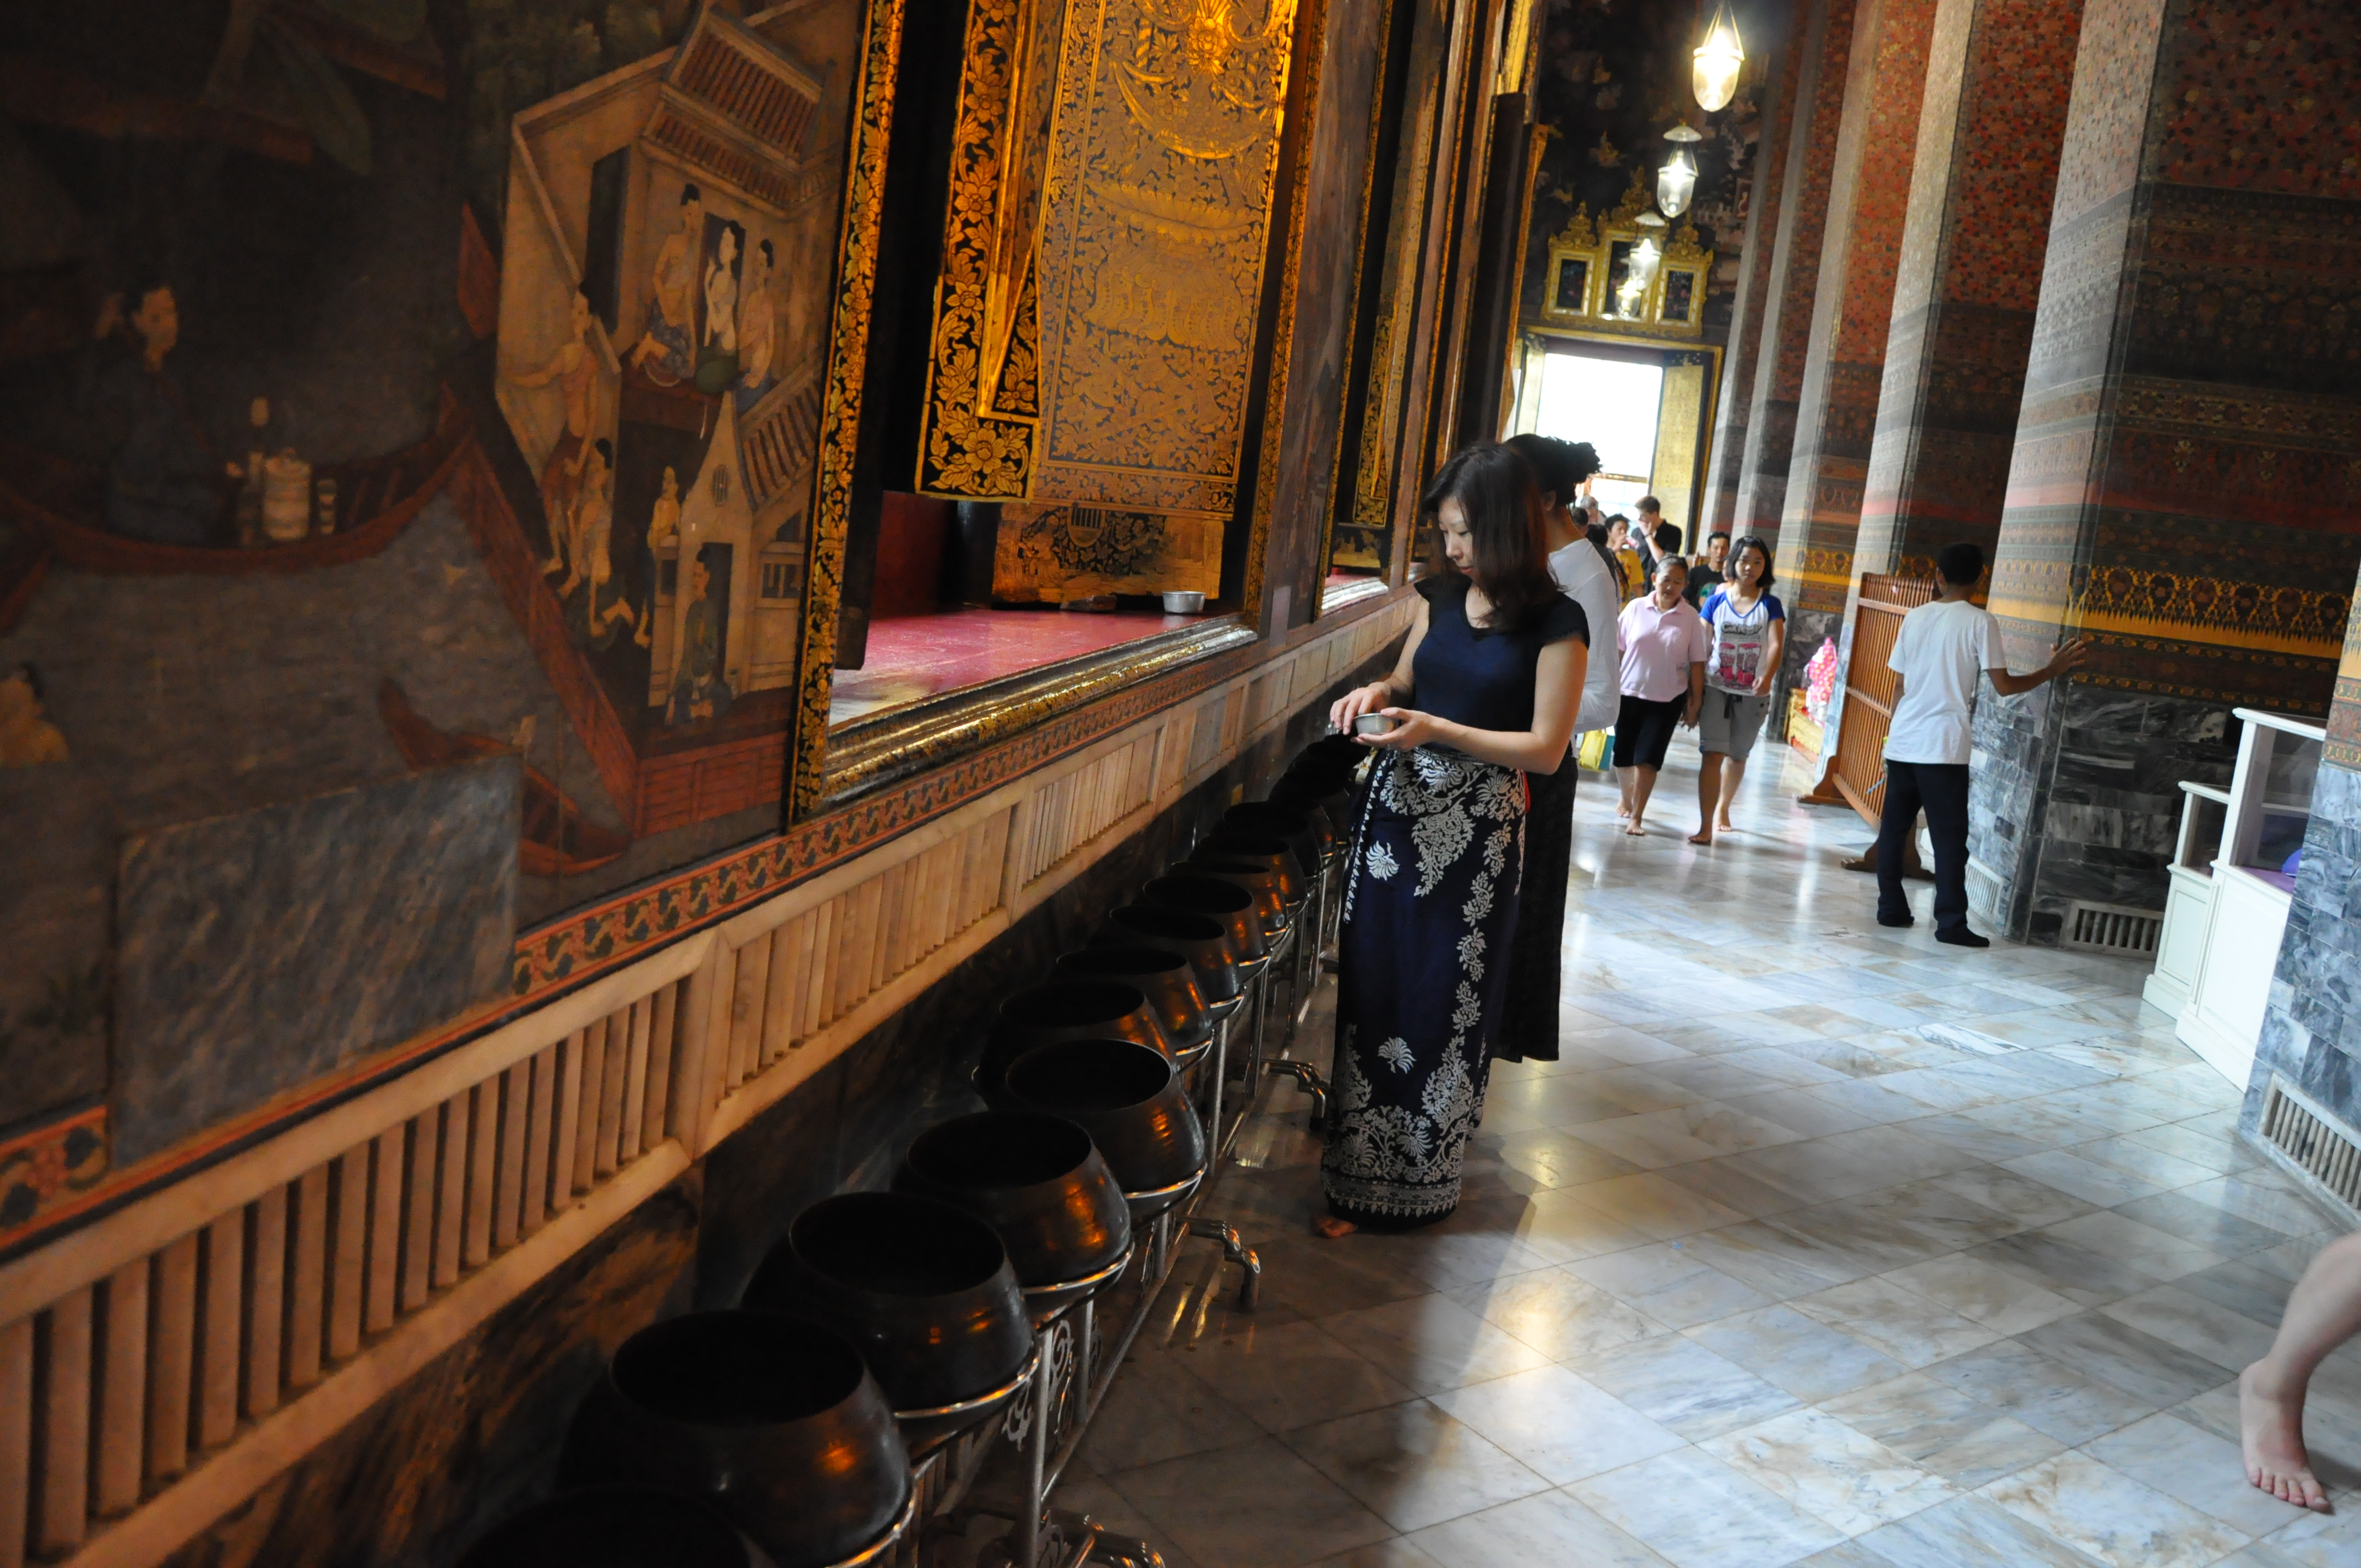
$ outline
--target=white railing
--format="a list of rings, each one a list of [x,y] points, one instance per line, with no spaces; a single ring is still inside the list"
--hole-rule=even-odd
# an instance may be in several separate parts
[[[271,1480],[848,1047],[1405,628],[1410,606],[1400,599],[639,961],[0,1267],[0,1568],[61,1559],[83,1568],[155,1563]]]

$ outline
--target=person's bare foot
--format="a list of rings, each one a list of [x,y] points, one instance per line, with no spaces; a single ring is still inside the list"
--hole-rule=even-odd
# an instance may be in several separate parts
[[[1642,822],[1638,819],[1633,819],[1624,829],[1626,836],[1640,837],[1647,836],[1647,831]]]
[[[1617,815],[1618,820],[1628,820],[1631,815],[1631,808],[1628,805],[1619,805]]]
[[[1712,833],[1707,829],[1701,828],[1698,832],[1690,836],[1686,840],[1690,845],[1709,846],[1713,840]]]
[[[2323,1513],[2332,1511],[2323,1489],[2311,1469],[2301,1433],[2302,1410],[2301,1398],[2291,1401],[2283,1395],[2267,1391],[2267,1380],[2260,1375],[2263,1363],[2257,1362],[2243,1370],[2239,1381],[2242,1446],[2246,1475],[2250,1484],[2287,1503]]]
[[[1312,1225],[1314,1234],[1325,1239],[1338,1239],[1354,1233],[1357,1227],[1351,1223],[1332,1215],[1323,1215],[1313,1219]]]
[[[1721,833],[1734,832],[1734,825],[1728,817],[1723,817],[1717,820],[1715,827],[1715,831]]]

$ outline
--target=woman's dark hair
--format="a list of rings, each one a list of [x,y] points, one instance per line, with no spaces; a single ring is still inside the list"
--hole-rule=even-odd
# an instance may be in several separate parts
[[[1465,447],[1447,460],[1420,499],[1422,515],[1437,519],[1443,503],[1456,499],[1466,517],[1473,544],[1473,581],[1493,606],[1488,626],[1503,630],[1521,630],[1559,595],[1546,563],[1541,493],[1530,466],[1517,452],[1502,444],[1485,443]],[[1438,543],[1432,572],[1439,576],[1457,571]]]
[[[1575,504],[1581,483],[1600,470],[1594,446],[1588,443],[1576,443],[1529,433],[1511,436],[1503,444],[1526,461],[1546,502],[1570,507]]]
[[[1595,522],[1586,525],[1585,533],[1589,542],[1602,550],[1606,548],[1607,528],[1603,523]]]
[[[1763,573],[1756,586],[1757,592],[1767,592],[1775,585],[1773,548],[1762,536],[1750,534],[1733,541],[1729,559],[1730,565],[1724,575],[1726,585],[1736,586],[1741,579],[1737,568],[1744,551],[1750,548],[1760,551],[1763,561]]]

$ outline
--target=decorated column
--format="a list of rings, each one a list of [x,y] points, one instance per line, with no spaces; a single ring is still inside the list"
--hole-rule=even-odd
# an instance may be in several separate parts
[[[1799,44],[1794,112],[1786,116],[1786,148],[1775,236],[1771,247],[1754,377],[1750,393],[1731,532],[1774,538],[1779,532],[1828,206],[1828,199],[1854,28],[1855,0],[1813,0]]]
[[[2361,10],[2345,0],[2087,0],[1991,595],[2016,668],[2038,662],[2062,635],[2088,635],[2096,652],[2080,677],[2016,700],[1986,696],[1979,710],[1970,888],[1978,911],[1998,927],[2052,940],[2074,901],[2160,909],[2180,779],[2228,778],[2240,706],[2318,715],[2329,710],[2361,538],[2361,134],[2353,118],[2361,80]]]
[[[1780,573],[1788,613],[1784,663],[1790,680],[1841,625],[1880,392],[1937,0],[1864,0],[1855,29],[1844,113],[1832,176],[1828,238],[1822,251],[1782,521]]]
[[[1698,544],[1712,532],[1730,530],[1736,514],[1741,463],[1744,453],[1773,263],[1773,252],[1786,191],[1787,150],[1812,0],[1795,0],[1763,86],[1741,259],[1716,415]]]

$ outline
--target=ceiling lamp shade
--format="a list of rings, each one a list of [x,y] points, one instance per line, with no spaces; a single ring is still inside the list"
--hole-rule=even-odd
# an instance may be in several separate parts
[[[1658,172],[1656,186],[1658,204],[1666,218],[1676,217],[1688,208],[1695,188],[1698,172],[1694,157],[1686,145],[1676,148]]]
[[[1664,254],[1663,232],[1667,226],[1664,218],[1651,212],[1638,217],[1638,235],[1629,257],[1626,280],[1637,280],[1642,286],[1653,278]]]
[[[1702,43],[1694,50],[1693,86],[1697,104],[1709,114],[1726,107],[1734,98],[1744,60],[1742,43],[1726,0],[1721,1]]]

